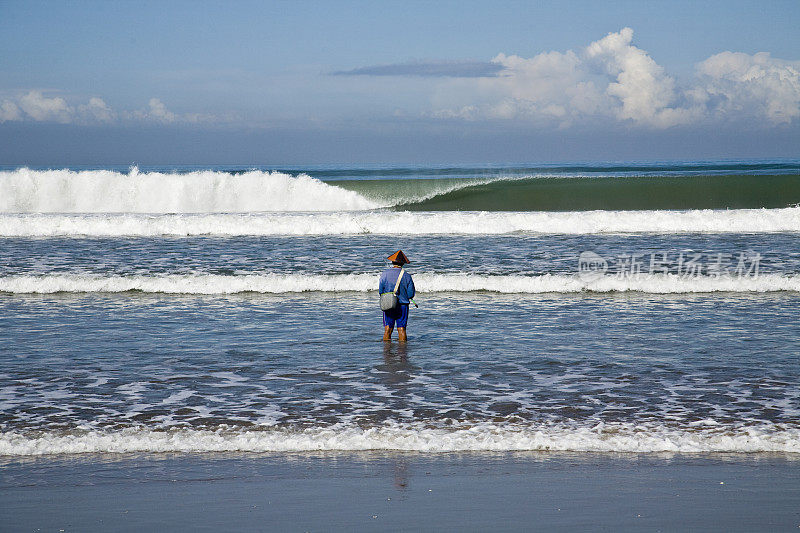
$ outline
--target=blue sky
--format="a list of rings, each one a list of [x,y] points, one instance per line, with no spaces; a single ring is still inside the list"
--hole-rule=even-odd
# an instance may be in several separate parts
[[[800,2],[475,2],[0,2],[0,164],[207,163],[250,164],[528,162],[560,160],[712,158],[800,156]]]

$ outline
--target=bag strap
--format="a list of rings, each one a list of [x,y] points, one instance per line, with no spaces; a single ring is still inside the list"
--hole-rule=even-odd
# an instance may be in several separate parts
[[[393,292],[396,294],[398,290],[404,273],[404,269],[402,268],[401,267],[400,272]]]

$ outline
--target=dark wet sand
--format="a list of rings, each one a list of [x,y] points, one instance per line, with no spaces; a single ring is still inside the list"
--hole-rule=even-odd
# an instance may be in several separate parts
[[[462,531],[609,530],[797,531],[800,524],[800,458],[788,456],[680,456],[585,454],[443,454],[339,453],[335,454],[79,456],[22,460],[0,458],[0,531],[161,531],[248,531],[457,530]]]

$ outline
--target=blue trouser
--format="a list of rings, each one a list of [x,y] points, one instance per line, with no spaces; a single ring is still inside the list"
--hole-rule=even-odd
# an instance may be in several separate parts
[[[408,319],[409,309],[409,304],[400,304],[393,309],[383,312],[383,322],[384,326],[402,328],[406,328]]]

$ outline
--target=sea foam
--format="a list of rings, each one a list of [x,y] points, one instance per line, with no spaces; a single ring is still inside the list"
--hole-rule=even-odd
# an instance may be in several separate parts
[[[247,429],[224,428],[218,429],[180,429],[157,431],[145,428],[130,428],[116,431],[82,430],[55,432],[39,432],[29,435],[13,431],[0,433],[0,456],[27,456],[88,453],[175,452],[290,452],[390,450],[435,453],[449,452],[520,451],[632,452],[641,453],[800,453],[800,429],[765,424],[760,426],[671,428],[654,424],[600,423],[584,427],[566,424],[495,424],[486,422],[467,427],[435,428],[419,424],[402,424],[392,423],[370,428],[340,424],[331,426],[292,430],[279,428]]]
[[[0,277],[0,292],[23,294],[72,293],[116,293],[132,291],[174,294],[207,294],[331,292],[369,292],[377,290],[377,274],[371,273],[326,275],[322,274],[288,274],[268,273],[261,274],[225,275],[203,274],[139,275],[128,276],[79,274],[16,275]],[[577,275],[497,275],[414,273],[414,279],[418,293],[461,292],[475,292],[480,291],[513,294],[571,293],[590,292],[608,293],[617,292],[636,292],[660,294],[731,292],[737,293],[800,292],[800,275],[763,274],[751,276],[682,276],[667,274],[644,274],[628,277],[606,275],[596,278],[584,279]]]
[[[388,210],[324,213],[220,213],[198,214],[18,214],[0,213],[0,237],[45,237],[186,236],[207,235],[230,236],[400,234],[410,235],[449,234],[493,235],[517,233],[553,234],[674,233],[706,232],[711,233],[747,233],[800,232],[800,207],[776,209],[706,210],[682,211],[598,211],[576,212],[404,212]],[[357,206],[362,200],[345,198],[340,205]]]

